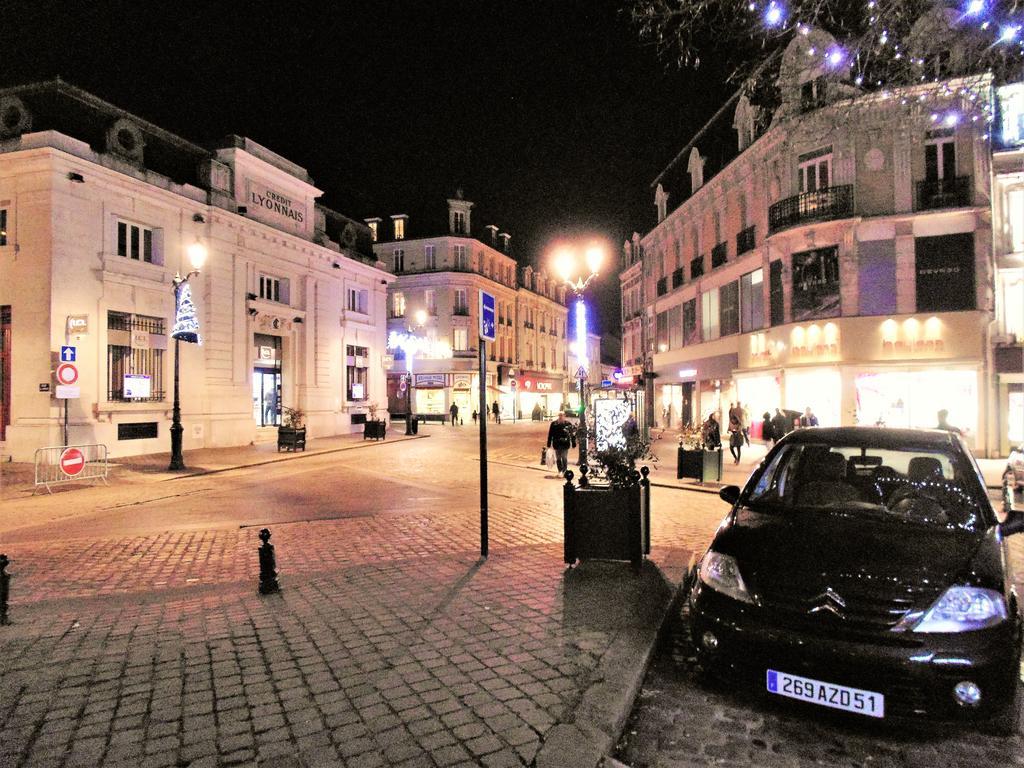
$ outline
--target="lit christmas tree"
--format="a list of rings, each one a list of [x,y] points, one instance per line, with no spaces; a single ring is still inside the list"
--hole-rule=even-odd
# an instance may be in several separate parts
[[[186,281],[179,286],[176,296],[177,302],[175,321],[172,332],[172,338],[191,343],[201,343],[199,332],[199,323],[196,308],[192,298],[190,284]]]

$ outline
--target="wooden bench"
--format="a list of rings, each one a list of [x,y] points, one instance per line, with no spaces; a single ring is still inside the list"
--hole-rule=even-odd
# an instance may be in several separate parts
[[[447,423],[448,418],[448,414],[416,414],[416,420],[421,423],[426,422],[438,422],[442,424]]]

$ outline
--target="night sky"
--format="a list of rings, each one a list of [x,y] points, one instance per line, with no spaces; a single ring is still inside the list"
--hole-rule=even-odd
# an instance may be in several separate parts
[[[153,2],[15,2],[0,0],[0,22],[4,29],[0,86],[60,77],[196,143],[211,146],[228,133],[247,136],[309,169],[328,206],[358,218],[407,212],[420,231],[440,232],[446,225],[446,199],[460,186],[474,203],[474,230],[492,222],[511,234],[514,253],[521,263],[543,261],[557,237],[600,235],[608,239],[615,263],[599,282],[604,327],[617,333],[617,258],[622,241],[634,230],[644,233],[655,224],[650,182],[729,94],[715,70],[681,71],[658,60],[652,48],[643,45],[620,3],[603,0],[474,2],[431,0],[299,3]]]

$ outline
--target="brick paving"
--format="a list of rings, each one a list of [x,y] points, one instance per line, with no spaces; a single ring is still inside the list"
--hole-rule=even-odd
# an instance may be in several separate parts
[[[642,663],[642,637],[656,619],[638,608],[668,596],[669,588],[653,568],[637,579],[622,565],[592,563],[565,574],[561,560],[560,482],[520,469],[492,467],[491,558],[479,564],[473,439],[436,434],[428,441],[346,452],[206,478],[174,481],[175,495],[146,484],[128,491],[154,499],[140,508],[124,501],[125,489],[94,489],[73,497],[81,508],[74,517],[17,528],[15,519],[61,499],[22,500],[8,505],[12,520],[0,521],[0,545],[12,558],[12,626],[0,628],[0,766],[116,766],[311,765],[495,766],[532,764],[551,734],[579,720],[602,681],[618,680],[616,667]],[[679,492],[658,490],[654,502],[653,558],[670,583],[678,583],[691,550],[704,543],[724,509],[679,501]],[[263,598],[256,595],[256,526],[239,528],[231,515],[248,507],[253,521],[272,525],[284,592]],[[308,522],[274,520],[260,498],[287,499]],[[535,442],[536,435],[499,431],[494,448],[516,454],[516,441]]]

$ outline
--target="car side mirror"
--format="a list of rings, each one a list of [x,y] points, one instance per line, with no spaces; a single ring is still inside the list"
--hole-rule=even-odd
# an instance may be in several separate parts
[[[740,496],[740,487],[733,485],[727,485],[720,489],[719,494],[720,498],[732,506],[737,502]]]
[[[1002,536],[1005,537],[1024,531],[1024,511],[1013,509],[1008,512],[1005,521],[999,524],[999,529]]]

